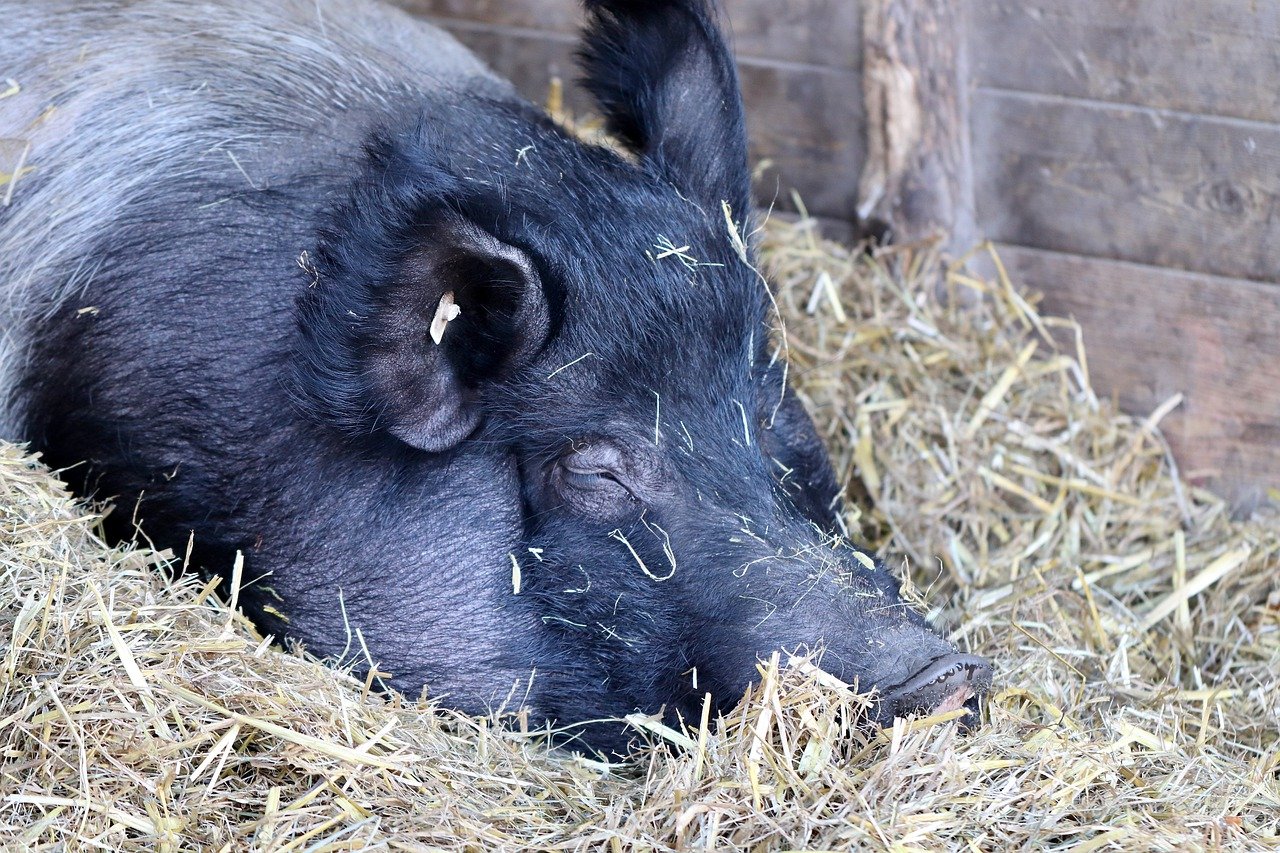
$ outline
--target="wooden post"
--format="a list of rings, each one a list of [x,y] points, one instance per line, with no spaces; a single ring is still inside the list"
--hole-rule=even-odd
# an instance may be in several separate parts
[[[868,157],[860,180],[858,212],[861,219],[880,218],[891,226],[895,243],[940,236],[948,248],[958,253],[968,250],[977,239],[969,133],[965,0],[865,0],[863,88],[868,120]]]

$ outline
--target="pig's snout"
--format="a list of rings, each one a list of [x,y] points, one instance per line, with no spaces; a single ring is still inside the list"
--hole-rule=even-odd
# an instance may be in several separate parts
[[[877,721],[887,726],[896,717],[937,714],[965,707],[969,712],[959,720],[964,728],[974,728],[980,723],[980,702],[990,688],[992,677],[991,665],[983,658],[969,654],[950,653],[936,658],[900,684],[883,689],[876,712]]]

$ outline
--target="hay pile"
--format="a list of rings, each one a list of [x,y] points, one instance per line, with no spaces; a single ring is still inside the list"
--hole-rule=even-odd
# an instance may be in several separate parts
[[[384,701],[347,676],[272,649],[198,580],[166,581],[146,551],[108,550],[95,538],[95,518],[14,447],[0,454],[0,848],[56,848],[337,850],[366,847],[470,849],[880,848],[988,850],[1034,844],[1077,850],[1255,848],[1280,843],[1280,531],[1275,518],[1233,523],[1221,501],[1177,481],[1156,425],[1119,416],[1090,391],[1083,352],[1053,347],[1070,325],[1038,316],[1031,300],[1004,281],[988,284],[942,270],[927,249],[899,248],[872,260],[815,238],[810,224],[773,224],[765,242],[787,323],[794,370],[856,499],[849,523],[891,555],[907,555],[915,585],[964,646],[990,656],[998,668],[989,726],[962,738],[951,723],[927,720],[868,736],[848,727],[860,700],[812,668],[765,665],[763,681],[718,729],[690,732],[691,750],[652,749],[630,766],[609,767],[542,750],[535,738],[442,711]],[[935,299],[940,280],[953,298]]]

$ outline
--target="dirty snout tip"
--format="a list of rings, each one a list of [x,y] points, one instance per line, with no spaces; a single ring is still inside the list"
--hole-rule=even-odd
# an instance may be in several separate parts
[[[964,708],[969,711],[959,722],[964,729],[975,729],[980,723],[980,704],[991,687],[992,669],[990,663],[983,658],[973,655],[954,653],[940,656],[898,685],[885,689],[880,698],[876,716],[884,724],[890,724],[894,718],[916,715],[931,715]]]

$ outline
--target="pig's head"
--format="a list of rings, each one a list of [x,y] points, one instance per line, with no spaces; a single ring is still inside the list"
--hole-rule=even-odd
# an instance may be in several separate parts
[[[418,127],[382,136],[371,148],[369,169],[324,236],[318,280],[303,299],[299,390],[315,417],[343,431],[364,455],[388,446],[446,460],[461,447],[480,448],[506,465],[487,497],[521,518],[519,535],[470,558],[512,573],[506,610],[528,627],[499,657],[526,655],[537,670],[526,700],[542,717],[566,725],[644,710],[696,718],[705,691],[722,707],[735,701],[756,674],[757,658],[778,650],[822,649],[821,667],[882,696],[877,719],[977,704],[991,677],[984,660],[955,652],[901,597],[890,574],[836,535],[839,489],[815,428],[786,381],[769,295],[745,244],[750,193],[741,103],[732,61],[702,2],[591,2],[583,56],[587,83],[627,155],[580,143],[525,106],[462,97],[432,106]],[[621,748],[619,728],[582,729],[597,748]],[[400,685],[412,689],[424,679],[398,673]]]

